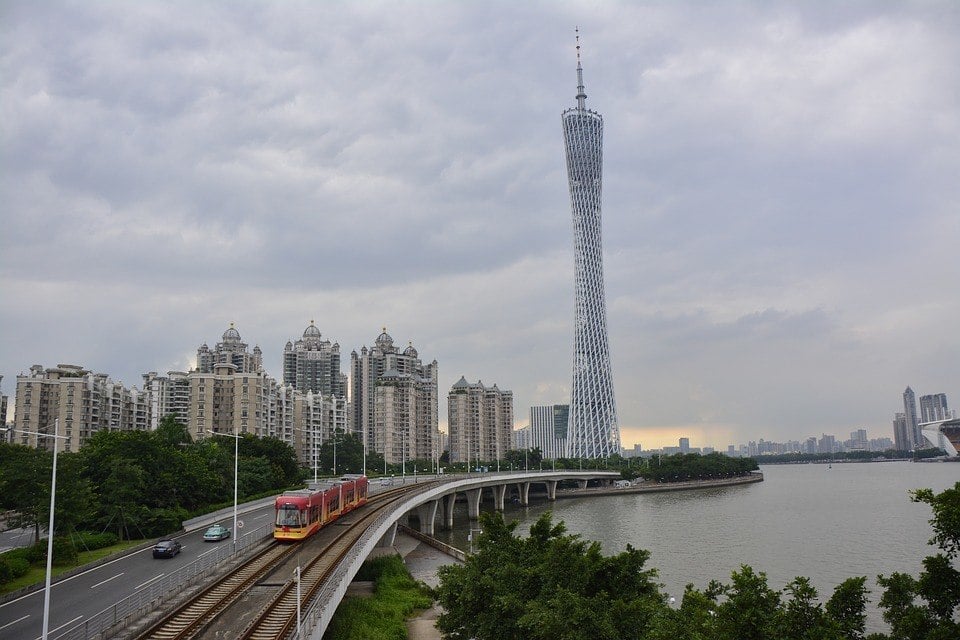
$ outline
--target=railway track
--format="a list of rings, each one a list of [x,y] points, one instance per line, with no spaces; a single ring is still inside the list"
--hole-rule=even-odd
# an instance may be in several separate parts
[[[243,597],[248,590],[296,554],[302,543],[282,544],[275,542],[226,576],[207,587],[138,636],[139,640],[185,640],[198,637],[218,616]],[[407,487],[398,487],[368,497],[367,504],[351,512],[348,517],[360,517],[355,523],[341,532],[301,570],[301,585],[302,601],[308,601],[323,581],[383,507],[398,499],[408,491]],[[269,633],[264,629],[289,628],[296,623],[296,598],[295,583],[289,580],[245,632],[244,638],[274,638],[283,637],[276,632]],[[282,626],[278,621],[283,614],[288,617]]]
[[[402,497],[407,491],[402,488],[398,491],[389,493],[384,502],[362,514],[361,519],[348,529],[342,532],[308,563],[300,568],[300,598],[301,606],[311,600],[340,562],[384,508],[394,501]],[[243,640],[272,640],[288,637],[297,625],[297,585],[295,579],[286,583],[260,613],[237,637]]]

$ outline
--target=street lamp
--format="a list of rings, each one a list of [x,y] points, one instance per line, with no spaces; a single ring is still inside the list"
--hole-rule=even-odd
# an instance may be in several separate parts
[[[54,433],[22,431],[20,433],[42,437],[54,438],[51,486],[50,509],[48,529],[48,536],[44,598],[42,634],[41,639],[46,640],[48,637],[51,582],[52,568],[53,542],[56,483],[57,455],[57,440],[61,439],[65,440],[70,439],[66,436],[57,435],[59,419],[55,419],[54,424]]]
[[[235,438],[235,444],[234,477],[234,495],[233,518],[233,528],[231,532],[233,541],[233,549],[235,554],[237,547],[237,520],[238,498],[238,446],[241,435],[223,432],[217,434]]]
[[[301,568],[299,564],[295,568],[294,573],[296,580],[296,599],[297,627],[297,636],[298,640],[302,637],[301,634],[302,631],[301,626]]]

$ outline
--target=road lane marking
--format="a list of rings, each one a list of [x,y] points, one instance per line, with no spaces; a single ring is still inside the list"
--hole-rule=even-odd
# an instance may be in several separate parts
[[[71,625],[84,617],[85,616],[81,615],[54,629],[50,629],[48,632],[48,637],[50,633],[51,634],[68,626]],[[42,640],[43,636],[41,635],[36,638],[36,640]]]
[[[260,516],[257,516],[251,519],[260,519],[264,518],[269,517],[273,514],[267,513]]]
[[[136,586],[133,590],[137,590],[146,585],[164,576],[166,574],[162,573],[158,575],[141,584]]]
[[[16,620],[14,620],[2,626],[0,626],[0,630],[13,625],[17,623],[30,617],[30,614],[27,614]]]
[[[209,553],[211,553],[217,550],[217,548],[216,547],[202,553],[197,556],[198,558],[203,556]]]
[[[125,574],[122,572],[120,573],[115,575],[110,578],[107,579],[93,585],[89,588],[93,589],[119,577]]]

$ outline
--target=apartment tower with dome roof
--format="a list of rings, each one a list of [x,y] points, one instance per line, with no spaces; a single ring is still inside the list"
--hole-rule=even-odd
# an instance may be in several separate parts
[[[347,384],[347,376],[341,372],[340,344],[324,338],[312,320],[304,331],[302,337],[294,342],[288,341],[283,350],[283,384],[291,386],[301,393],[312,392],[342,398],[346,396]]]
[[[363,345],[359,353],[355,349],[351,354],[350,397],[353,414],[353,429],[363,440],[368,450],[383,454],[387,463],[398,464],[417,459],[434,459],[438,454],[438,365],[436,360],[424,365],[412,343],[401,350],[384,328],[370,349]]]

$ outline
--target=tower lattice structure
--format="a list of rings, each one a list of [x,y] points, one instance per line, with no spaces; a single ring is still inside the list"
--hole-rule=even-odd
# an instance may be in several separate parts
[[[586,108],[582,66],[580,60],[578,35],[577,54],[577,106],[563,112],[562,118],[573,223],[575,258],[575,331],[572,384],[567,445],[567,456],[593,459],[621,453],[620,431],[614,395],[607,328],[602,256],[601,217],[603,118],[599,113]]]

